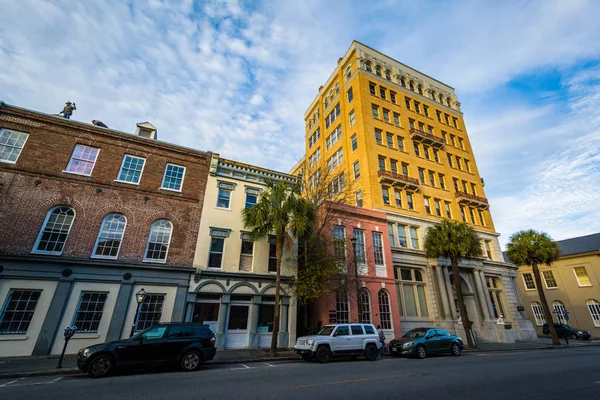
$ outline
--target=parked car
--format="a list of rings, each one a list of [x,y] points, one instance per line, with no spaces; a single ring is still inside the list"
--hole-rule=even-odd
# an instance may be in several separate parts
[[[579,329],[575,327],[571,327],[564,324],[554,323],[554,326],[557,332],[558,338],[570,338],[576,340],[582,339],[587,340],[591,338],[591,334],[587,330]],[[547,323],[545,323],[542,328],[542,333],[548,337],[550,337],[550,331],[549,327]]]
[[[201,362],[212,360],[216,354],[215,343],[215,337],[211,330],[205,325],[189,323],[166,323],[153,326],[127,339],[90,346],[78,351],[77,364],[78,368],[95,378],[103,377],[116,370],[133,369],[178,365],[184,371],[194,371]]]
[[[372,361],[377,359],[378,351],[382,346],[375,328],[372,324],[351,323],[353,324],[347,324],[327,325],[321,328],[316,335],[299,337],[294,348],[296,353],[302,357],[305,361],[309,361],[314,358],[320,363],[324,363],[329,362],[332,356],[348,356],[352,358],[363,356],[368,360]]]
[[[461,338],[441,329],[433,328],[419,328],[408,331],[400,338],[391,340],[389,346],[391,354],[395,356],[412,356],[423,359],[432,354],[441,353],[449,353],[455,356],[460,356],[464,348],[463,342]]]

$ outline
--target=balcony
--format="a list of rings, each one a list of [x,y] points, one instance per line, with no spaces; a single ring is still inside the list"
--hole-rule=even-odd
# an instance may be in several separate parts
[[[489,205],[488,201],[486,198],[478,196],[463,192],[456,192],[455,196],[459,203],[480,208],[488,209]]]
[[[432,134],[422,131],[418,129],[412,128],[410,131],[410,136],[413,141],[417,141],[431,146],[432,147],[440,149],[444,147],[444,142],[442,138],[437,137]]]
[[[378,173],[378,179],[381,184],[389,185],[397,188],[406,189],[410,191],[415,191],[419,189],[420,184],[418,180],[410,177],[387,171],[379,170]]]

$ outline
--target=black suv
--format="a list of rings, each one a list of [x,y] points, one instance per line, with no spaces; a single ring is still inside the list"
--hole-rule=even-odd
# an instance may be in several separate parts
[[[177,365],[184,371],[194,371],[202,361],[212,360],[215,355],[215,337],[211,330],[205,325],[189,323],[167,323],[157,325],[140,332],[128,339],[95,345],[81,349],[78,353],[77,364],[78,368],[95,378],[104,377],[116,369],[131,369]]]

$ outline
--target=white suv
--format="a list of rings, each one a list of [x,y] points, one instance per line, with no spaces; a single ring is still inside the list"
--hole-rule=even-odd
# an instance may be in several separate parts
[[[366,359],[371,361],[376,360],[381,344],[375,327],[371,324],[353,323],[349,324],[325,325],[316,335],[299,337],[294,348],[296,353],[302,356],[304,360],[309,361],[314,358],[320,363],[325,363],[329,361],[332,356],[349,356],[353,358],[364,355]]]

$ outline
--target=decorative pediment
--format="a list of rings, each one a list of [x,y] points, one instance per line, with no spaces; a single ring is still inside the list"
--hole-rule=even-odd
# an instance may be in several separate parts
[[[231,230],[232,229],[213,227],[209,227],[210,231],[210,236],[227,238],[230,236]]]

